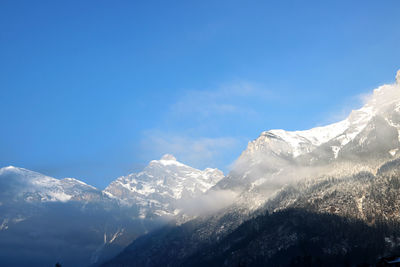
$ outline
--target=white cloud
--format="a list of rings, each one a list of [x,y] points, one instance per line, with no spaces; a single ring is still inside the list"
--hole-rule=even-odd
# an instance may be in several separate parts
[[[236,200],[238,195],[236,192],[228,190],[211,190],[197,198],[186,200],[188,199],[178,202],[178,206],[182,209],[184,213],[194,216],[199,215],[204,215],[210,213],[215,212],[228,206],[232,204]]]

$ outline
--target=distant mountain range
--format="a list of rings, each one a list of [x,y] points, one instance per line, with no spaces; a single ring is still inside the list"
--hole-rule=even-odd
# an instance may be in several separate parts
[[[15,167],[7,167],[0,170],[0,200],[0,264],[14,266],[24,264],[14,249],[19,247],[25,258],[37,266],[58,261],[79,266],[98,264],[105,266],[325,266],[374,264],[384,257],[400,255],[400,70],[395,83],[383,85],[375,90],[362,108],[354,111],[345,119],[337,123],[304,131],[271,130],[264,132],[255,140],[251,142],[235,163],[230,173],[225,176],[217,169],[198,170],[178,162],[172,155],[165,155],[159,160],[152,161],[142,172],[118,178],[102,191],[71,178],[60,180]]]

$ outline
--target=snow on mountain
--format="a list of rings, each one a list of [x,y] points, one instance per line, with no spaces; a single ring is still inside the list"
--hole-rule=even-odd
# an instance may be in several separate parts
[[[122,207],[117,200],[111,198],[100,190],[83,182],[73,178],[58,179],[25,169],[11,166],[0,169],[0,266],[49,266],[59,261],[68,266],[88,266],[116,255],[128,244],[137,237],[159,226],[163,221],[157,219],[151,220],[145,220],[137,218],[135,209]],[[15,255],[15,247],[19,248]],[[31,257],[36,254],[41,257]]]
[[[216,188],[241,192],[240,201],[254,209],[260,206],[283,187],[292,182],[313,177],[328,176],[341,177],[355,174],[361,171],[376,172],[379,166],[387,161],[400,157],[400,71],[398,71],[395,83],[383,85],[374,90],[372,94],[368,97],[363,107],[354,111],[345,119],[334,124],[303,131],[272,130],[263,132],[257,139],[249,143],[247,148],[236,162],[231,172],[217,184]]]
[[[396,83],[383,85],[373,91],[373,93],[362,108],[352,112],[349,117],[342,121],[326,126],[313,128],[309,130],[301,131],[270,130],[262,133],[259,138],[249,143],[248,147],[241,156],[246,157],[257,151],[289,156],[295,158],[301,155],[311,152],[321,145],[330,141],[335,140],[339,141],[339,145],[331,148],[337,156],[341,148],[353,140],[368,124],[374,116],[383,116],[389,124],[400,130],[400,123],[398,115],[400,110],[400,70],[396,77]]]
[[[147,167],[141,173],[135,173],[120,177],[109,185],[104,191],[104,193],[119,200],[123,205],[138,205],[140,216],[145,217],[153,214],[158,215],[172,215],[178,212],[176,203],[180,200],[194,198],[199,196],[217,183],[224,176],[222,172],[217,169],[208,168],[204,170],[195,169],[177,161],[175,157],[167,154],[160,159],[151,161]]]
[[[31,202],[56,202],[54,201],[64,202],[74,200],[78,201],[99,199],[102,195],[101,191],[83,182],[73,178],[66,178],[61,180],[35,172],[26,169],[9,166],[0,169],[0,185],[3,190],[0,193],[0,198],[2,202],[12,200],[16,201],[21,200]]]
[[[223,178],[223,173],[216,169],[208,168],[204,170],[195,169],[177,161],[174,156],[166,154],[159,160],[153,160],[142,172],[121,177],[112,182],[103,192],[96,188],[74,178],[58,179],[25,169],[11,166],[0,169],[0,186],[2,190],[0,194],[0,206],[6,202],[21,201],[32,203],[58,202],[79,201],[84,203],[89,202],[104,201],[112,205],[118,203],[124,207],[138,207],[140,217],[152,216],[173,215],[177,213],[177,201],[194,198],[201,195]]]
[[[325,150],[329,150],[334,159],[340,155],[340,151],[359,136],[376,117],[382,117],[387,123],[389,127],[395,127],[398,133],[400,130],[400,70],[396,77],[396,83],[392,84],[387,84],[375,89],[362,108],[352,111],[348,118],[333,124],[321,127],[317,127],[309,130],[301,131],[272,130],[263,132],[257,139],[249,143],[248,147],[242,154],[240,160],[246,159],[246,162],[257,163],[259,154],[266,154],[281,158],[290,159],[296,159],[313,152],[318,148],[323,146]],[[397,152],[393,150],[391,154]]]

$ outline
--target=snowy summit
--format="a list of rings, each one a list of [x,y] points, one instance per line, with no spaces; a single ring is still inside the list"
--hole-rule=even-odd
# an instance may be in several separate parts
[[[141,217],[145,217],[151,214],[162,215],[171,215],[176,213],[176,202],[181,200],[194,198],[199,196],[208,190],[224,177],[223,173],[217,169],[211,169],[199,170],[186,165],[180,162],[172,155],[166,154],[159,160],[152,160],[149,164],[142,172],[135,173],[120,177],[109,185],[104,191],[108,195],[117,199],[124,205],[135,205],[139,207]]]

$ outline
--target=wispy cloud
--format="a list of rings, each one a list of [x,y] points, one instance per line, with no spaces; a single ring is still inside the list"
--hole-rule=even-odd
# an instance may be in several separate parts
[[[203,90],[187,90],[170,105],[154,127],[143,132],[141,143],[141,152],[144,159],[149,160],[159,157],[165,153],[172,153],[181,161],[198,168],[211,167],[217,167],[227,171],[230,165],[239,155],[246,146],[249,139],[235,129],[248,125],[255,124],[258,119],[264,117],[257,108],[275,99],[273,92],[258,84],[242,81],[233,83],[223,84],[213,89]]]
[[[193,216],[209,214],[217,211],[228,206],[234,202],[237,198],[238,194],[236,192],[228,190],[211,190],[197,198],[191,199],[178,202],[178,207],[182,209],[185,214],[188,214]]]
[[[172,104],[169,111],[171,116],[184,113],[194,115],[201,118],[213,116],[224,116],[236,114],[256,115],[257,111],[252,104],[253,102],[268,101],[274,98],[274,94],[270,91],[257,84],[246,82],[236,82],[238,83],[224,84],[213,90],[188,90],[176,103]]]
[[[343,102],[333,111],[325,113],[322,113],[323,117],[322,121],[315,126],[324,126],[329,124],[338,122],[345,119],[350,115],[352,111],[360,108],[367,103],[367,102],[370,98],[372,94],[370,93],[362,93],[347,98],[343,100]]]
[[[376,106],[381,106],[388,102],[395,101],[398,97],[398,93],[400,85],[397,83],[390,84],[385,84],[376,88],[368,90],[367,92],[360,93],[348,98],[344,100],[339,109],[327,115],[325,120],[319,125],[324,125],[340,121],[346,118],[350,115],[353,110],[357,110],[366,105],[369,104]],[[385,93],[382,94],[383,89]]]
[[[214,167],[227,168],[227,166],[220,166],[220,164],[224,164],[222,158],[226,159],[232,157],[230,154],[240,146],[240,140],[233,137],[219,137],[215,138],[203,137],[196,137],[198,138],[176,134],[168,134],[158,131],[148,131],[144,133],[141,145],[144,157],[157,158],[164,154],[169,153],[175,155],[177,159],[185,163],[198,168]]]

